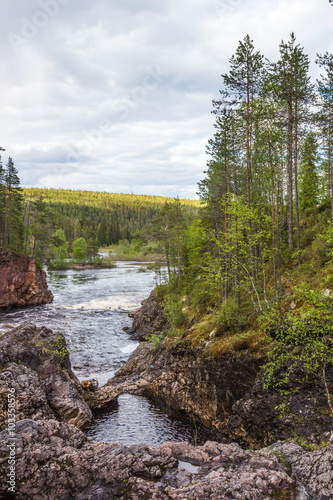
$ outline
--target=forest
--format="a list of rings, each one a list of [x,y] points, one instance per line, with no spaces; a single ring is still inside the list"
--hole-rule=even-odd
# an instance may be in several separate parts
[[[96,255],[99,247],[121,243],[122,247],[130,248],[138,254],[144,245],[153,242],[153,250],[159,254],[161,250],[158,238],[150,227],[158,224],[159,214],[169,206],[180,203],[188,217],[192,219],[198,214],[199,200],[181,200],[154,196],[129,194],[101,193],[86,191],[57,189],[21,188],[18,172],[11,157],[5,166],[0,162],[0,247],[4,252],[11,251],[32,254],[40,265],[53,259],[57,260],[67,258],[69,249],[75,255],[82,258]]]

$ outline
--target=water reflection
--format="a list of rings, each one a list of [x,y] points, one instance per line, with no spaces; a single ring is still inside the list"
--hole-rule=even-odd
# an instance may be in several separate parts
[[[145,444],[151,446],[158,446],[166,441],[187,441],[193,444],[202,444],[212,437],[212,434],[200,424],[193,422],[187,418],[172,414],[167,414],[150,400],[144,397],[127,394],[120,395],[117,401],[112,403],[107,410],[95,412],[93,421],[86,431],[87,435],[98,441],[104,441],[108,442],[119,441],[126,445],[139,444]]]

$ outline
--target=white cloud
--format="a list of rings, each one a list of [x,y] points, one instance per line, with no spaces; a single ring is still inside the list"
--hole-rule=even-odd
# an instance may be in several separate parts
[[[278,58],[278,46],[282,39],[287,40],[291,31],[295,32],[298,41],[313,61],[317,52],[333,51],[331,31],[333,10],[328,1],[298,0],[211,0],[167,0],[160,2],[153,0],[94,0],[32,0],[4,0],[0,25],[1,32],[2,76],[0,83],[2,102],[0,143],[14,159],[24,185],[77,188],[194,197],[197,190],[197,182],[204,177],[206,157],[205,145],[214,132],[211,100],[217,97],[221,82],[220,74],[228,71],[228,62],[238,43],[248,32],[254,40],[256,48],[273,60]],[[318,70],[312,63],[312,73],[317,76]]]

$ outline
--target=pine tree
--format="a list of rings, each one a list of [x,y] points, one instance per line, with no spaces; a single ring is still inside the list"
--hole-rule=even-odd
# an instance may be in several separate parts
[[[317,156],[317,141],[314,133],[310,133],[304,142],[301,154],[300,183],[300,207],[303,212],[306,209],[315,207],[318,203],[318,192],[319,178],[316,170]]]
[[[310,83],[309,70],[309,61],[308,56],[303,53],[303,49],[298,45],[296,45],[296,38],[292,32],[289,43],[280,42],[280,58],[278,62],[271,65],[269,87],[277,100],[285,105],[285,110],[287,119],[285,124],[288,132],[287,155],[287,185],[288,207],[288,242],[289,250],[293,250],[293,218],[294,196],[295,198],[298,251],[300,251],[300,237],[299,214],[298,189],[298,160],[300,129],[303,123],[307,121],[309,117],[309,105],[314,101],[314,86]],[[299,254],[299,264],[300,262],[300,252]]]
[[[324,68],[325,72],[317,82],[317,87],[319,96],[317,104],[319,109],[316,115],[316,121],[319,126],[321,141],[321,152],[323,159],[323,163],[327,176],[328,193],[331,204],[331,220],[333,225],[333,55],[326,52],[324,55],[318,55],[316,62],[319,66]]]
[[[6,256],[7,250],[21,251],[23,247],[24,235],[23,222],[22,218],[23,212],[23,201],[22,190],[20,186],[20,182],[17,171],[11,158],[9,157],[6,167],[2,174],[3,179],[3,229],[2,245]]]
[[[254,100],[261,93],[265,77],[265,73],[264,56],[254,49],[253,41],[247,34],[243,41],[240,41],[235,54],[230,58],[230,73],[222,75],[225,88],[222,92],[222,101],[212,102],[218,115],[221,105],[226,106],[227,105],[236,110],[240,118],[242,118],[245,124],[245,132],[244,136],[245,144],[246,180],[246,188],[247,206],[250,208],[253,201],[252,188],[253,125],[255,117]],[[254,257],[255,249],[250,246],[250,258],[252,262],[252,271],[253,279],[256,279],[255,256]],[[252,232],[256,229],[252,225],[252,221],[249,219],[249,231]]]

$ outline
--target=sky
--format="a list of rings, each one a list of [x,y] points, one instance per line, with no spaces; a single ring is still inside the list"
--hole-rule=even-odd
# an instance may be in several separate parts
[[[185,198],[197,198],[197,183],[204,178],[207,159],[205,149],[208,141],[214,135],[214,116],[211,112],[213,99],[217,98],[222,87],[221,74],[228,72],[230,58],[247,33],[254,41],[255,48],[273,62],[278,59],[280,40],[288,41],[291,31],[311,60],[311,73],[314,79],[320,75],[314,62],[317,53],[333,52],[333,7],[326,0],[45,0],[0,0],[0,84],[1,98],[0,145],[7,150],[2,155],[3,163],[12,156],[23,186],[74,189],[156,195]]]

